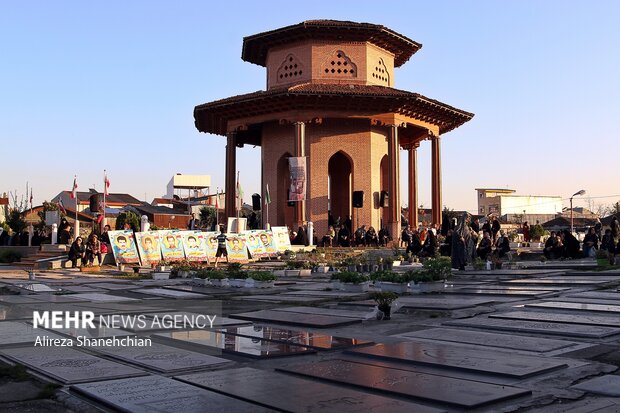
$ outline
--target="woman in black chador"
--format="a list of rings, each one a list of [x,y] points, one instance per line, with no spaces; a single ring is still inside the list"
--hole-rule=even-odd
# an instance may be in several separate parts
[[[460,219],[458,224],[453,233],[452,240],[452,268],[456,268],[460,270],[465,270],[465,266],[470,259],[472,253],[468,253],[470,242],[471,232],[468,223],[470,214],[464,213]]]

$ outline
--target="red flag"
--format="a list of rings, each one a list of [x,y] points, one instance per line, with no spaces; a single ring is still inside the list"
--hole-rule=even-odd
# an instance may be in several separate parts
[[[58,205],[60,211],[64,214],[66,214],[66,209],[65,211],[64,205],[62,199],[63,198],[59,198]]]
[[[105,195],[108,195],[108,189],[110,185],[110,182],[108,178],[106,173],[104,173],[104,191]]]
[[[75,199],[76,197],[76,191],[78,187],[77,182],[77,180],[76,175],[74,178],[72,190],[71,195],[71,199]]]

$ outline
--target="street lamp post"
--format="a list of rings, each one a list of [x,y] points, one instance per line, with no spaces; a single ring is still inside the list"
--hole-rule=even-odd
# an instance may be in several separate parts
[[[586,191],[582,189],[574,194],[570,197],[570,215],[571,229],[571,233],[572,235],[574,231],[573,216],[573,198],[576,196],[581,196],[585,194],[587,192]]]

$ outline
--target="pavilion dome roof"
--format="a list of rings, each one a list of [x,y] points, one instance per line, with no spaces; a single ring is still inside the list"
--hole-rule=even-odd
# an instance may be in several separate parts
[[[420,49],[422,45],[384,26],[375,24],[333,20],[309,20],[297,24],[245,37],[243,43],[242,60],[262,66],[266,66],[267,53],[271,48],[305,40],[316,40],[321,41],[330,40],[348,42],[368,42],[394,54],[394,66],[399,67],[408,61],[412,55]]]

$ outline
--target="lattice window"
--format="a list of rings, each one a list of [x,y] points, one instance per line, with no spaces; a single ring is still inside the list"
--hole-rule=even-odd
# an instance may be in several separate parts
[[[347,55],[343,51],[339,50],[333,53],[331,57],[324,62],[322,66],[322,71],[326,76],[333,77],[343,77],[352,78],[357,77],[357,67]]]
[[[284,60],[277,71],[277,82],[288,82],[296,79],[301,77],[303,73],[304,69],[301,63],[293,54],[289,54]]]
[[[372,75],[373,79],[379,83],[383,83],[389,85],[390,83],[389,72],[382,58],[379,58],[377,63],[374,68]]]

